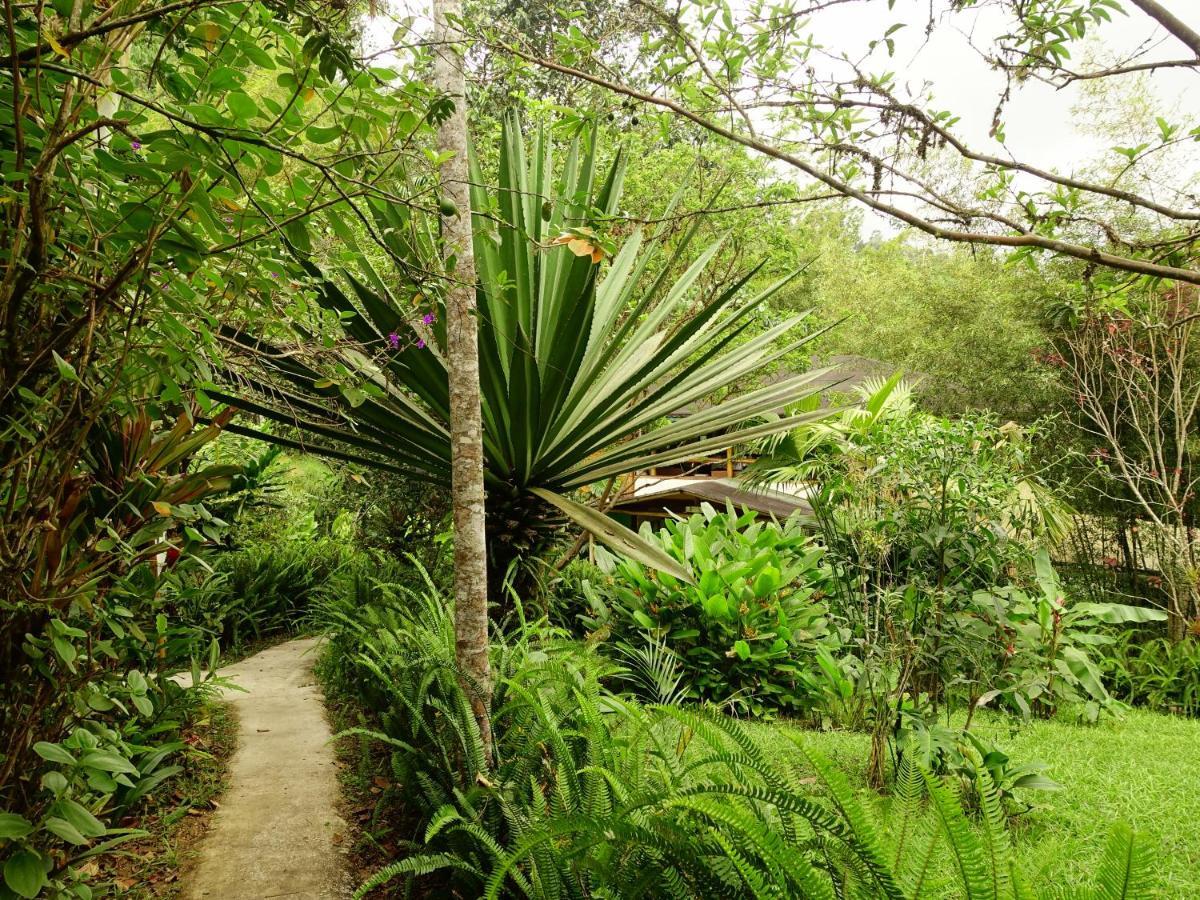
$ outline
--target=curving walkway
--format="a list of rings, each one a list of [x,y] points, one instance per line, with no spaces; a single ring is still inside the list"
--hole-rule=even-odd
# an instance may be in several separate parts
[[[199,848],[199,858],[183,894],[186,900],[265,900],[272,898],[319,900],[349,896],[338,845],[346,825],[336,813],[339,791],[334,756],[320,692],[311,671],[318,639],[307,638],[276,645],[221,671],[246,690],[226,693],[239,721],[239,745],[231,761],[230,785]]]

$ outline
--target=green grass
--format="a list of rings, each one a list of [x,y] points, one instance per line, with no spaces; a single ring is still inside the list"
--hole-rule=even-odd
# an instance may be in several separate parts
[[[1011,720],[992,715],[978,718],[973,730],[995,741],[1016,761],[1039,759],[1048,764],[1047,774],[1065,786],[1061,792],[1022,792],[1022,797],[1035,807],[1013,821],[1014,848],[1022,868],[1034,886],[1068,886],[1090,880],[1112,822],[1125,821],[1152,845],[1157,858],[1154,883],[1155,896],[1175,900],[1200,899],[1200,721],[1133,709],[1118,720],[1110,719],[1092,727],[1061,720],[1035,721],[1012,730]],[[809,746],[832,759],[867,792],[864,772],[869,743],[867,734],[803,731],[785,724],[762,726],[776,732],[788,727]]]

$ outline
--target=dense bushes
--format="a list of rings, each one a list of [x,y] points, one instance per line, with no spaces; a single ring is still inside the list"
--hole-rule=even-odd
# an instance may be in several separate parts
[[[169,559],[186,555],[219,533],[224,524],[203,502],[232,486],[234,466],[188,467],[195,451],[217,435],[219,423],[197,430],[187,414],[172,424],[154,420],[145,412],[130,417],[104,416],[94,424],[58,486],[58,494],[35,509],[23,508],[32,484],[7,479],[0,488],[0,505],[15,513],[2,523],[7,548],[35,553],[35,562],[0,577],[0,856],[7,890],[29,898],[44,890],[88,896],[88,888],[75,866],[108,839],[122,839],[126,831],[111,828],[141,796],[175,772],[172,757],[183,748],[174,738],[199,697],[164,680],[168,643],[172,642],[182,660],[209,649],[189,624],[171,617],[159,574]]]
[[[976,777],[983,812],[977,830],[969,823],[952,789],[910,763],[903,764],[887,822],[881,824],[835,769],[791,739],[772,744],[720,714],[674,707],[645,707],[604,690],[600,678],[613,665],[541,624],[527,625],[493,647],[497,691],[492,704],[494,758],[489,765],[454,661],[452,615],[443,597],[362,581],[355,593],[321,607],[332,636],[320,669],[331,691],[357,699],[370,725],[354,732],[373,740],[386,780],[403,785],[409,837],[399,843],[404,853],[359,891],[392,881],[436,878],[455,895],[498,897],[653,897],[784,896],[829,897],[1028,896],[1014,867],[999,797],[987,767],[980,763]],[[1127,830],[1117,829],[1097,876],[1105,895],[1144,883],[1148,856]],[[937,862],[944,853],[958,862],[954,868]]]
[[[1033,432],[977,415],[952,422],[911,411],[895,379],[872,392],[862,410],[806,428],[775,444],[774,455],[757,469],[770,480],[810,479],[815,516],[777,524],[704,506],[701,512],[643,535],[694,571],[695,585],[598,551],[599,569],[572,569],[558,590],[582,590],[590,609],[576,615],[602,650],[629,669],[642,697],[713,701],[760,717],[783,713],[826,727],[863,729],[872,733],[871,781],[881,787],[907,754],[941,774],[972,771],[965,758],[972,751],[1003,762],[992,775],[1019,788],[1048,785],[1023,763],[1009,763],[999,747],[980,747],[969,731],[976,708],[989,704],[1026,718],[1051,714],[1064,705],[1090,721],[1118,706],[1105,688],[1096,652],[1109,625],[1162,619],[1155,610],[1072,600],[1059,581],[1045,549],[1063,521],[1062,508],[1028,472]],[[939,715],[966,708],[965,720],[951,728]]]
[[[800,712],[813,707],[808,669],[797,660],[812,655],[819,641],[828,637],[824,606],[820,603],[830,573],[821,564],[822,551],[795,521],[778,526],[732,510],[718,512],[706,504],[687,520],[669,521],[656,534],[646,525],[642,535],[691,569],[697,582],[691,586],[666,573],[654,572],[637,562],[597,551],[612,576],[596,588],[587,587],[599,602],[597,622],[609,625],[614,640],[634,647],[644,642],[641,631],[665,643],[679,659],[692,696],[762,716],[778,710]]]
[[[294,631],[302,626],[318,592],[339,578],[370,567],[373,563],[347,544],[330,537],[292,539],[269,543],[255,543],[218,556],[214,561],[216,576],[205,583],[208,589],[194,595],[197,603],[179,611],[190,621],[205,624],[227,649],[240,646],[247,640]]]

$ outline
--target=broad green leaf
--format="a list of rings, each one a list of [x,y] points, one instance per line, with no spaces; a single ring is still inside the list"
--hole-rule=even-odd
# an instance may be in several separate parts
[[[73,799],[67,798],[56,804],[53,809],[62,818],[69,822],[81,834],[89,838],[95,838],[104,835],[107,830],[104,824],[79,802]]]
[[[1075,609],[1083,612],[1109,624],[1142,623],[1156,621],[1166,621],[1168,617],[1165,611],[1151,608],[1114,603],[1105,603],[1083,602],[1075,605]]]
[[[34,751],[40,756],[48,761],[59,763],[65,765],[74,765],[76,761],[72,754],[60,745],[43,741],[35,743],[33,746]]]
[[[29,900],[38,896],[42,889],[48,882],[46,874],[46,862],[42,856],[34,851],[23,849],[13,854],[4,865],[4,880],[8,887],[18,895]]]
[[[0,839],[18,839],[24,837],[32,832],[33,828],[32,824],[22,816],[12,813],[0,813]]]
[[[61,818],[50,816],[44,820],[43,827],[66,842],[79,846],[86,845],[89,841],[71,823]]]
[[[231,112],[241,120],[247,121],[259,115],[258,105],[246,94],[240,91],[234,91],[227,95],[226,102]]]
[[[79,761],[82,766],[104,772],[116,774],[118,773],[139,775],[137,768],[129,760],[111,751],[94,751],[84,755]]]

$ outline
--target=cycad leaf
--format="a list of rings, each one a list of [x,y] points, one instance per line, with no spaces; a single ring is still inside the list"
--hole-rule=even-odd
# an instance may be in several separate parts
[[[649,543],[632,531],[599,511],[576,502],[564,496],[542,488],[531,488],[531,492],[554,507],[611,548],[647,566],[671,575],[689,584],[693,584],[694,580],[689,570],[659,548]]]

